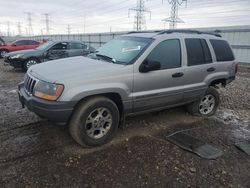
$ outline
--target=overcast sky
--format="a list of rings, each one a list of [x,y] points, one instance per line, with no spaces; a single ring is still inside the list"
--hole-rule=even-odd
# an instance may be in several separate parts
[[[46,34],[44,16],[43,14],[48,13],[50,21],[50,34],[62,34],[68,32],[67,28],[69,24],[70,33],[84,33],[103,32],[116,31],[124,31],[133,30],[135,12],[131,11],[128,17],[128,9],[136,6],[137,0],[38,0],[0,0],[0,31],[3,35],[7,33],[7,23],[9,22],[11,34],[18,34],[18,22],[21,22],[21,30],[22,34],[26,34],[26,30],[28,30],[27,14],[25,12],[32,12],[32,26],[34,34]],[[178,28],[204,27],[219,26],[250,25],[250,0],[188,0],[187,3],[183,3],[179,8],[179,17],[185,22],[178,24]],[[151,19],[149,14],[145,13],[147,29],[159,29],[168,28],[169,24],[161,20],[170,16],[171,6],[169,5],[167,0],[164,0],[162,5],[162,0],[145,0],[145,7],[151,11]]]

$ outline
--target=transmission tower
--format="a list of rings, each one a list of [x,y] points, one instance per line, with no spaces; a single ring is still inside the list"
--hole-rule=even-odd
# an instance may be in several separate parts
[[[69,24],[68,23],[67,30],[68,35],[70,35],[70,31],[71,29]]]
[[[136,31],[140,31],[141,30],[146,29],[146,25],[145,12],[150,14],[150,18],[151,16],[151,11],[150,11],[145,7],[145,3],[144,0],[137,0],[137,6],[129,9],[128,12],[129,16],[130,15],[130,11],[134,11],[136,12],[135,17],[134,24],[134,28]]]
[[[11,22],[7,21],[7,36],[10,36],[10,23]]]
[[[20,36],[22,35],[21,24],[21,22],[18,22],[17,25],[17,29],[19,37]]]
[[[49,24],[51,20],[49,19],[49,15],[50,14],[47,13],[43,14],[45,17],[45,21],[44,19],[45,23],[46,34],[49,35],[50,33],[50,29]]]
[[[32,13],[30,12],[25,12],[26,16],[27,14],[28,28],[28,34],[29,36],[33,35],[32,21],[32,17],[31,19]]]
[[[183,23],[183,22],[178,16],[178,8],[183,2],[187,2],[187,0],[168,0],[168,1],[171,6],[171,16],[168,18],[162,20],[162,21],[169,22],[169,28],[171,29],[175,29],[177,27],[177,23]]]

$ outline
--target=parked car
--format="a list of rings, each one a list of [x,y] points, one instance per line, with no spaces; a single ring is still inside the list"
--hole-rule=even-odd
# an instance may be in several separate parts
[[[3,58],[7,53],[21,50],[33,49],[38,47],[38,46],[42,44],[42,42],[35,41],[35,40],[24,39],[22,40],[18,40],[11,43],[4,44],[1,46],[0,47],[0,58]]]
[[[160,110],[176,106],[187,105],[188,111],[192,114],[203,116],[212,116],[218,107],[220,99],[215,86],[220,84],[224,86],[234,80],[237,70],[237,65],[230,45],[218,35],[214,35],[191,30],[168,30],[145,33],[132,33],[113,40],[105,44],[94,53],[86,57],[77,57],[58,60],[31,67],[26,74],[24,82],[20,83],[18,87],[19,99],[23,106],[27,106],[29,110],[51,121],[68,123],[70,133],[75,141],[84,146],[98,146],[107,142],[116,134],[119,125],[128,116]]]
[[[95,51],[95,49],[84,43],[76,41],[49,41],[35,49],[31,50],[27,50],[10,53],[6,54],[4,59],[5,63],[9,64],[15,68],[21,68],[25,71],[31,66],[39,63],[57,59],[62,58],[77,56],[83,55],[83,56]]]

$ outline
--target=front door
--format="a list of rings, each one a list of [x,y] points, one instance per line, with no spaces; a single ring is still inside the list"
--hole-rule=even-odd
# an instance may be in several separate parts
[[[143,63],[150,61],[155,61],[160,62],[161,66],[160,70],[151,71],[144,73],[140,72],[139,70],[135,70],[134,77],[133,99],[134,103],[134,112],[152,110],[156,108],[162,108],[176,104],[181,102],[183,97],[183,92],[182,87],[183,79],[184,75],[182,67],[182,58],[181,43],[179,39],[169,39],[159,43],[150,53],[144,61]]]

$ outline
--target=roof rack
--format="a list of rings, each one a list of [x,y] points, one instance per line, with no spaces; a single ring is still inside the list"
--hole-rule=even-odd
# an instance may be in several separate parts
[[[219,37],[221,37],[221,35],[217,33],[219,31],[211,32],[206,32],[195,30],[179,29],[171,29],[169,30],[165,30],[159,31],[158,35],[163,34],[178,33],[182,33],[197,34],[204,34],[213,35]]]
[[[152,30],[154,31],[150,30],[152,31],[132,31],[127,33],[127,34],[140,33],[157,33],[163,31],[161,30]]]

